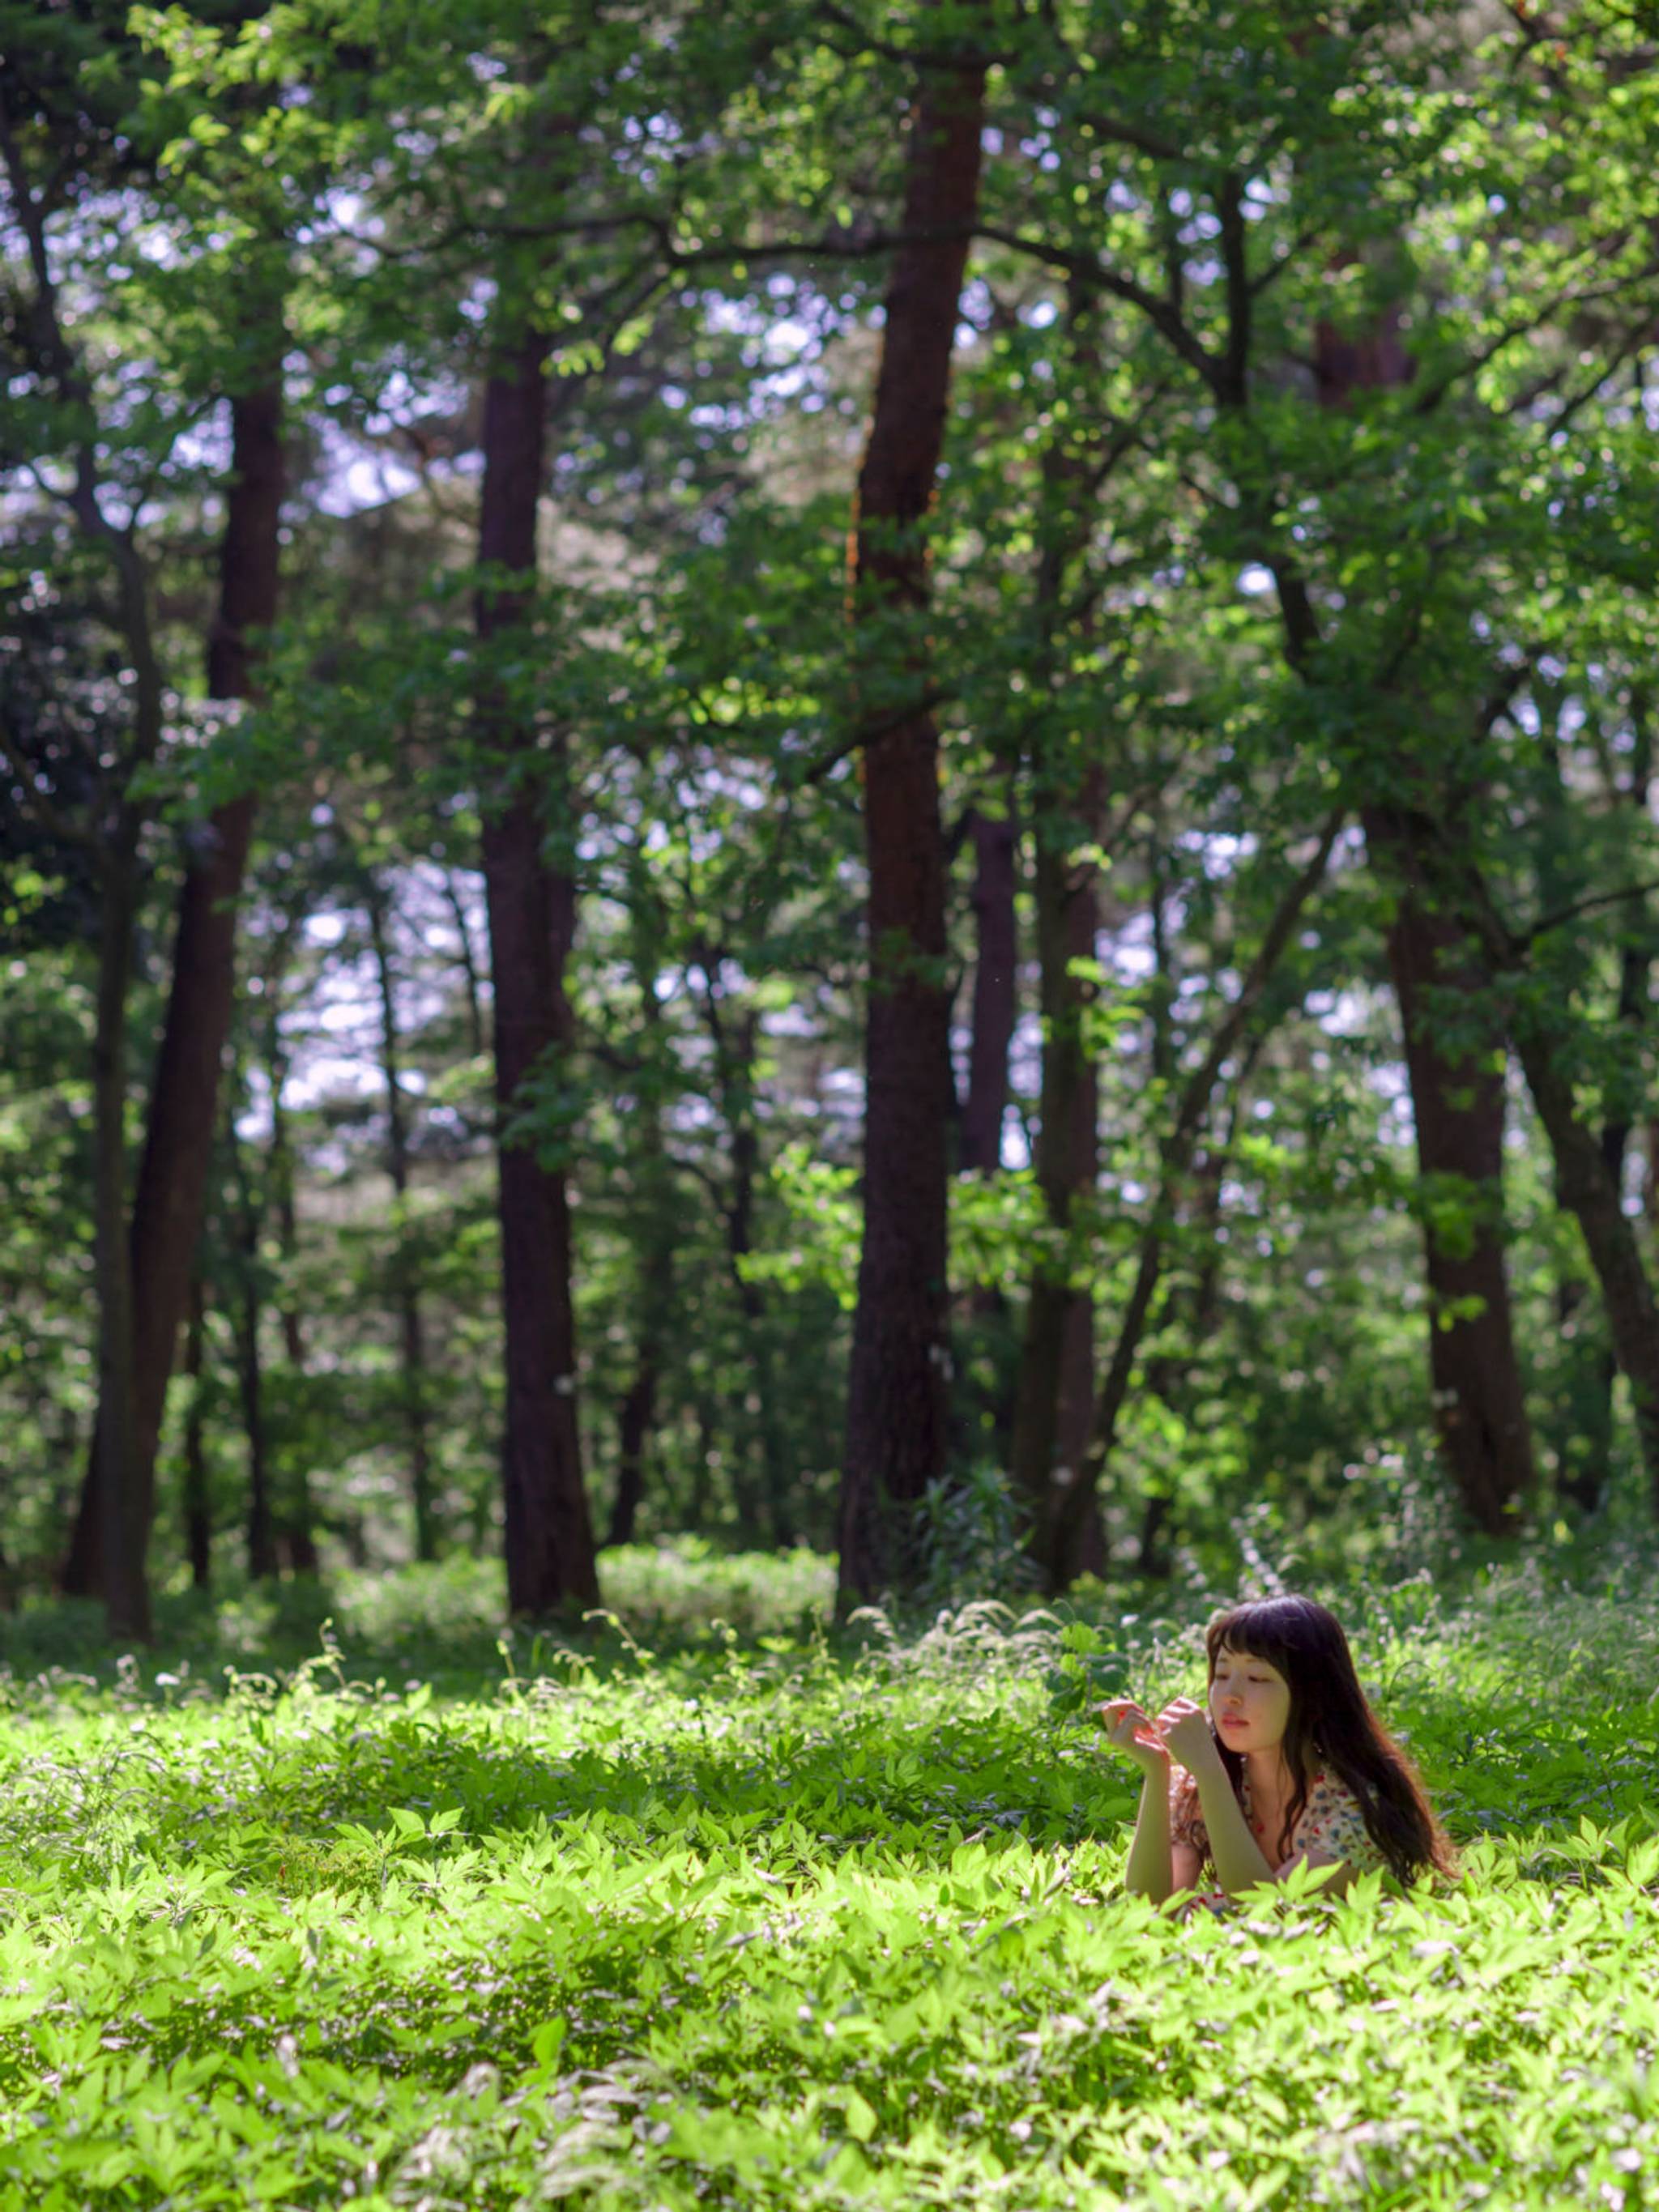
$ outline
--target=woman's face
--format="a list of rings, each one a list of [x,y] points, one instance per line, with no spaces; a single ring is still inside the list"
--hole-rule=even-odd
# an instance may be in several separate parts
[[[1283,1739],[1289,1722],[1291,1696],[1288,1684],[1276,1668],[1265,1661],[1224,1647],[1217,1655],[1209,1692],[1210,1713],[1220,1742],[1240,1754],[1273,1750]]]

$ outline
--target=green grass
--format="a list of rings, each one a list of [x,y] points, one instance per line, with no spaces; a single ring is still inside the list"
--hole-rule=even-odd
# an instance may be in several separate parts
[[[1454,1602],[1423,1582],[1334,1596],[1389,1721],[1407,1733],[1468,1863],[1457,1888],[1401,1897],[1367,1881],[1345,1903],[1262,1895],[1232,1917],[1173,1921],[1117,1892],[1133,1781],[1073,1719],[1054,1618],[970,1607],[920,1632],[825,1635],[821,1564],[638,1557],[611,1578],[623,1621],[496,1646],[493,1578],[461,1567],[334,1592],[332,1642],[295,1666],[306,1610],[294,1596],[168,1615],[177,1655],[113,1669],[42,1657],[87,1623],[50,1611],[11,1623],[0,1693],[0,2202],[33,2207],[243,2205],[755,2207],[1348,2206],[1638,2207],[1659,2186],[1659,1588],[1633,1558],[1565,1587],[1530,1563],[1486,1574]],[[1188,1618],[1095,1619],[1149,1696],[1199,1681],[1198,1602]]]

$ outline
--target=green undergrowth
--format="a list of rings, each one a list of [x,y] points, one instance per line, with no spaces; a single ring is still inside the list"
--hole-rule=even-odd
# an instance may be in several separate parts
[[[56,1663],[0,1679],[0,2200],[29,2207],[235,2206],[1002,2207],[1640,2206],[1659,2185],[1659,1591],[1638,1562],[1571,1589],[1528,1564],[1486,1574],[1455,1599],[1422,1580],[1343,1596],[1364,1679],[1413,1749],[1466,1856],[1461,1884],[1401,1895],[1370,1878],[1345,1902],[1265,1892],[1227,1917],[1164,1916],[1119,1893],[1133,1778],[1102,1757],[1074,1695],[1080,1669],[1114,1672],[1151,1697],[1200,1686],[1200,1617],[1061,1616],[973,1605],[907,1630],[870,1618],[838,1638],[761,1562],[731,1569],[780,1602],[740,1632],[704,1583],[678,1616],[666,1565],[653,1644],[647,1616],[508,1641],[463,1683],[457,1622],[433,1624],[433,1577],[342,1610],[303,1664],[242,1668],[221,1681],[158,1656],[112,1675]]]

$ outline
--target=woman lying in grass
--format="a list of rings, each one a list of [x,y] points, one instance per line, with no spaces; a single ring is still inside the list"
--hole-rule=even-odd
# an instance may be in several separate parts
[[[1145,1779],[1126,1875],[1126,1888],[1162,1902],[1177,1891],[1196,1891],[1212,1905],[1303,1863],[1336,1869],[1321,1887],[1337,1895],[1359,1874],[1383,1866],[1404,1881],[1426,1871],[1455,1872],[1453,1854],[1409,1762],[1384,1731],[1364,1698],[1342,1627],[1326,1608],[1302,1596],[1286,1595],[1234,1606],[1208,1626],[1208,1712],[1187,1698],[1174,1699],[1153,1722],[1132,1700],[1113,1699],[1100,1710],[1110,1743],[1141,1768]],[[1217,1887],[1199,1891],[1206,1871]]]

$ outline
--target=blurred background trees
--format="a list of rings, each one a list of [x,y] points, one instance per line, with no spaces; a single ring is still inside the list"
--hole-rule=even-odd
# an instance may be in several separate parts
[[[454,0],[407,21],[327,1],[0,10],[3,639],[0,642],[0,1533],[9,1588],[96,1594],[118,1633],[143,1634],[154,1585],[495,1551],[519,1611],[593,1601],[606,1545],[684,1529],[734,1544],[838,1547],[844,1601],[939,1585],[939,1544],[1022,1548],[1043,1587],[1129,1568],[1164,1576],[1266,1510],[1316,1543],[1361,1553],[1407,1507],[1494,1537],[1659,1502],[1658,1127],[1651,1033],[1659,219],[1653,39],[1629,10],[1470,9],[1249,15],[1013,0],[757,0],[745,10]]]

